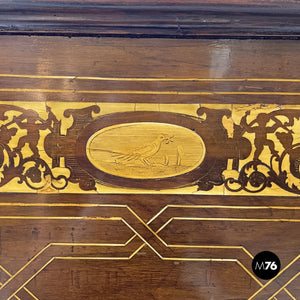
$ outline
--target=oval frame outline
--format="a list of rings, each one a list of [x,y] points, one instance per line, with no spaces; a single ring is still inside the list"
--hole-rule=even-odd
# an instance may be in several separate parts
[[[212,141],[216,144],[216,139],[211,130],[206,126],[205,122],[201,122],[199,118],[187,115],[169,112],[139,111],[123,112],[108,114],[99,117],[82,129],[77,138],[76,143],[76,157],[81,167],[97,180],[104,184],[116,187],[130,188],[137,189],[156,190],[178,188],[195,185],[200,179],[206,176],[215,165],[216,159],[214,155],[214,151],[210,151],[210,145]],[[96,168],[89,160],[86,154],[86,148],[89,138],[96,132],[106,127],[120,124],[131,123],[137,123],[139,122],[150,122],[171,124],[180,126],[191,130],[198,134],[203,141],[206,149],[205,156],[201,163],[192,170],[186,173],[170,177],[163,178],[143,179],[136,179],[121,177],[104,172]]]
[[[92,161],[90,158],[91,158],[91,154],[89,154],[86,146],[86,153],[89,160],[95,167],[104,172],[113,175],[124,178],[137,179],[163,179],[165,178],[178,176],[189,172],[193,170],[201,164],[205,158],[206,150],[205,144],[201,136],[195,133],[195,132],[188,128],[181,126],[173,124],[168,123],[148,122],[136,122],[132,123],[123,123],[105,127],[100,130],[99,130],[92,134],[87,142],[87,146],[90,146],[95,138],[106,131],[118,129],[118,128],[128,126],[137,126],[141,124],[145,125],[152,124],[162,124],[167,126],[171,126],[178,127],[187,131],[189,131],[189,134],[194,137],[197,141],[203,148],[203,152],[199,156],[196,162],[191,166],[187,167],[184,171],[179,173],[175,173],[174,175],[170,174],[166,176],[160,177],[131,177],[118,175],[111,172],[107,172],[104,168],[97,167]],[[99,132],[104,131],[101,133]]]

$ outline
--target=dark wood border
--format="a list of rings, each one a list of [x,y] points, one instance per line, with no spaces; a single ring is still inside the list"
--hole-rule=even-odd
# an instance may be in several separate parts
[[[173,113],[163,112],[126,112],[124,113],[117,113],[106,115],[91,123],[82,130],[79,135],[76,142],[76,156],[80,166],[95,178],[107,184],[116,185],[123,187],[149,189],[159,189],[176,188],[194,184],[207,174],[210,170],[214,169],[217,161],[215,150],[212,146],[217,144],[217,138],[213,135],[213,131],[209,130],[205,125],[194,118],[184,115]],[[98,169],[92,165],[86,155],[86,146],[90,137],[96,132],[106,127],[120,124],[133,123],[137,123],[139,122],[149,122],[164,123],[176,125],[192,130],[196,133],[203,139],[206,148],[205,159],[194,169],[184,174],[166,178],[148,179],[134,179],[116,176],[109,174]]]
[[[253,1],[241,1],[239,5],[229,0],[221,2],[223,4],[207,4],[195,1],[187,3],[183,1],[148,1],[137,4],[131,1],[116,1],[112,2],[98,1],[80,1],[74,2],[65,0],[57,1],[23,1],[14,0],[10,1],[1,1],[0,14],[0,34],[60,35],[75,36],[111,36],[134,37],[213,38],[300,38],[300,4],[285,1],[265,2],[256,6]]]

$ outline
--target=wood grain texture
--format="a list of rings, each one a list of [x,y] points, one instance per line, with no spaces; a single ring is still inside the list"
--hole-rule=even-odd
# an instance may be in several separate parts
[[[82,38],[48,37],[27,37],[1,36],[0,50],[5,59],[1,63],[1,74],[15,75],[64,76],[68,78],[41,80],[36,78],[0,77],[2,88],[14,89],[18,88],[22,90],[5,90],[0,93],[0,101],[56,101],[62,97],[64,101],[105,102],[128,102],[137,103],[141,102],[180,103],[254,103],[279,103],[283,101],[290,104],[298,104],[298,96],[293,94],[267,94],[253,95],[249,94],[237,95],[215,94],[219,91],[245,92],[299,92],[298,83],[284,80],[298,79],[299,51],[299,43],[295,41],[277,41],[271,40],[265,41],[249,40],[245,41],[233,40],[190,40],[150,39]],[[173,91],[173,95],[155,94],[108,94],[80,93],[79,90],[99,90],[101,86],[108,90]],[[77,80],[78,76],[84,77],[127,78],[191,79],[187,82],[173,81],[166,82],[144,81],[137,82],[125,81],[118,83],[107,80]],[[241,82],[232,81],[224,82],[213,81],[201,82],[192,79],[242,79]],[[200,92],[213,92],[207,95],[177,95],[183,91]],[[250,79],[273,79],[273,83],[261,81],[247,81]],[[55,90],[68,90],[63,93],[56,93]],[[44,89],[33,93],[31,89]],[[28,89],[25,93],[22,89]]]
[[[300,11],[299,3],[295,1],[184,1],[151,1],[139,2],[135,1],[79,1],[75,2],[65,1],[1,1],[0,18],[1,22],[0,33],[19,34],[78,35],[152,37],[201,38],[205,37],[256,38],[262,37],[285,38],[292,38],[299,37],[300,31],[299,15]]]
[[[273,300],[299,299],[299,232],[300,214],[299,196],[276,193],[271,196],[266,193],[228,194],[221,185],[219,195],[181,193],[165,194],[159,191],[155,193],[133,193],[122,194],[118,191],[101,194],[96,191],[82,191],[76,181],[71,192],[35,193],[29,188],[25,191],[15,189],[19,184],[16,177],[10,190],[0,193],[0,299],[44,300],[71,299],[139,299],[262,300]],[[252,146],[251,159],[268,163],[273,152],[271,141],[294,162],[294,175],[299,186],[298,142],[299,67],[299,45],[298,41],[250,40],[195,40],[96,38],[86,37],[76,38],[56,37],[0,36],[0,52],[1,148],[8,152],[0,159],[7,171],[7,159],[17,166],[20,162],[11,150],[16,150],[27,158],[40,156],[56,169],[64,161],[56,158],[63,153],[76,153],[80,161],[86,154],[72,146],[79,137],[87,139],[104,124],[123,122],[161,121],[193,126],[195,119],[210,120],[206,131],[200,133],[207,137],[217,131],[217,141],[232,139],[241,129]],[[276,253],[281,261],[281,271],[274,280],[264,281],[255,276],[251,266],[253,255],[266,250]],[[206,138],[212,158],[222,161],[221,170],[230,161],[247,154],[242,143],[230,148],[226,143],[221,147],[213,146],[212,139]],[[31,161],[22,169],[15,168],[5,175],[14,176],[17,170],[37,183],[39,174],[45,171],[45,165],[35,170]],[[68,142],[62,145],[60,140],[48,140],[47,153],[42,146],[43,139],[50,134]],[[256,186],[263,181],[258,168],[250,181]],[[81,170],[77,175],[88,182],[84,187],[90,187],[90,173]],[[241,171],[235,160],[227,165],[235,170]],[[74,160],[69,162],[69,174],[75,170]],[[260,126],[262,136],[255,126]],[[116,179],[115,185],[124,181]],[[245,184],[245,176],[239,181]],[[234,119],[228,118],[231,111]],[[138,94],[132,91],[147,92]],[[289,159],[283,163],[289,165]],[[54,116],[62,123],[56,122]]]

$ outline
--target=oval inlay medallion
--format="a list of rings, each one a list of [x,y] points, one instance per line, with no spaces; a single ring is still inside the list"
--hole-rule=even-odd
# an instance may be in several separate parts
[[[166,178],[184,174],[194,169],[201,164],[205,155],[205,146],[201,137],[190,129],[176,125],[164,123],[148,122],[139,122],[114,125],[102,129],[93,134],[88,140],[86,148],[86,153],[89,160],[97,169],[109,174],[127,178],[138,179],[143,179]]]

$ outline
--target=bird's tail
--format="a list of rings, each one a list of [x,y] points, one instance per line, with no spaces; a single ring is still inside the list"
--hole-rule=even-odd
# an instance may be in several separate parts
[[[106,149],[102,149],[96,148],[98,149],[91,149],[94,151],[106,152],[111,153],[111,156],[115,159],[120,162],[127,162],[133,160],[138,159],[138,156],[135,154],[128,154],[116,151]]]
[[[93,151],[106,152],[110,153],[114,155],[124,155],[124,153],[119,152],[106,149],[102,149],[96,148],[98,149],[89,149]]]

